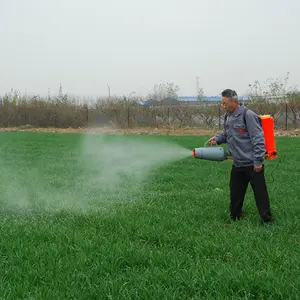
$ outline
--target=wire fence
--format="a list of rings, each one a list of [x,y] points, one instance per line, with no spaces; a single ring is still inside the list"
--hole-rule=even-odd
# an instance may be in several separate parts
[[[111,126],[117,128],[160,127],[159,126],[191,127],[205,129],[222,129],[224,120],[224,112],[220,104],[206,105],[190,105],[186,104],[177,106],[126,106],[116,105],[90,108],[86,105],[80,105],[58,104],[56,105],[0,105],[0,127],[17,127],[29,125],[35,127],[78,128],[104,126]],[[269,114],[275,119],[275,129],[290,130],[299,128],[300,120],[300,107],[299,103],[294,104],[288,103],[250,103],[245,106],[259,114]]]

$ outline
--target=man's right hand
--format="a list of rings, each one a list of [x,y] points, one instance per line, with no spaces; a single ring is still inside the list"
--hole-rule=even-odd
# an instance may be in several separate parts
[[[212,138],[208,140],[208,144],[211,145],[215,146],[217,143],[215,139],[215,138],[212,137]]]

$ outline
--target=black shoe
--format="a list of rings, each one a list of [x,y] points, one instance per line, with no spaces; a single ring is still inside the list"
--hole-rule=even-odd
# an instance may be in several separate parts
[[[263,224],[272,223],[274,222],[274,218],[271,216],[263,216],[265,217],[261,217],[261,221]]]
[[[231,220],[234,221],[239,220],[242,218],[239,216],[230,216]]]

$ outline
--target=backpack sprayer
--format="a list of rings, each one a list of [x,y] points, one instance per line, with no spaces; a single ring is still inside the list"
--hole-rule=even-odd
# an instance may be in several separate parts
[[[274,130],[274,119],[269,115],[264,115],[260,116],[262,127],[264,132],[265,148],[266,148],[265,159],[270,160],[274,159],[278,157],[276,149]],[[208,143],[207,141],[203,147],[192,149],[192,156],[199,159],[214,161],[220,161],[231,160],[231,154],[224,149],[224,148],[220,146],[206,147]]]

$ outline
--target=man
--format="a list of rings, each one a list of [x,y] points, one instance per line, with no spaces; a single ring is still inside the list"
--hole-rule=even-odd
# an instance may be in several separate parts
[[[234,90],[227,89],[222,92],[222,103],[224,108],[227,113],[227,116],[223,132],[213,137],[209,141],[209,145],[219,145],[224,143],[228,143],[228,149],[232,156],[233,162],[230,179],[230,215],[233,220],[241,218],[244,199],[249,182],[253,190],[257,208],[259,212],[262,222],[272,222],[273,220],[270,209],[270,203],[264,173],[265,144],[264,137],[264,133],[261,125],[259,116],[251,110],[247,109],[243,106],[239,105],[237,94]]]

